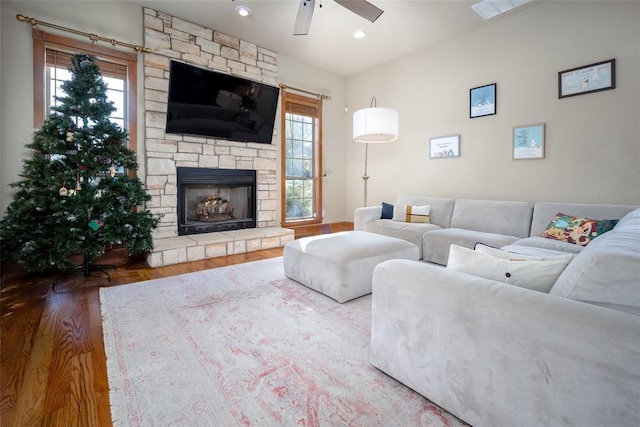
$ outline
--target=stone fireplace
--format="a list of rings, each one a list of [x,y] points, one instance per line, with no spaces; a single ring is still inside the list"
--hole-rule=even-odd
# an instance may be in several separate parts
[[[256,227],[256,174],[254,170],[201,168],[192,168],[178,167],[177,172],[177,193],[178,234],[183,235],[235,230]]]
[[[153,52],[144,54],[144,80],[146,187],[152,198],[146,208],[160,219],[154,234],[154,251],[146,258],[149,265],[154,267],[283,246],[293,239],[293,231],[278,226],[277,213],[279,194],[277,167],[277,145],[239,142],[176,134],[165,133],[170,59],[174,59],[251,79],[275,86],[277,73],[276,53],[239,39],[152,9],[144,8],[144,43]],[[235,187],[220,188],[210,191],[192,184],[192,195],[185,200],[198,213],[190,214],[180,209],[178,174],[182,169],[249,170],[255,177],[253,188],[249,190],[251,201],[237,202]],[[205,229],[217,219],[218,230]],[[187,223],[183,226],[179,225],[182,219]],[[247,214],[238,212],[247,209]]]

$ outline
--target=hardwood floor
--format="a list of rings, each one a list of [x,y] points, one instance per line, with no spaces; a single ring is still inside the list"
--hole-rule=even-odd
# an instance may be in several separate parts
[[[111,259],[105,258],[100,262],[118,264],[116,271],[109,271],[111,279],[110,283],[97,271],[87,278],[82,275],[66,277],[58,283],[54,291],[51,286],[57,275],[6,275],[2,277],[0,300],[0,426],[111,426],[108,384],[99,299],[98,287],[119,285],[240,263],[281,256],[284,249],[277,248],[150,269],[143,260],[131,260],[122,264],[122,256],[116,253]],[[353,223],[334,224],[296,228],[296,238],[353,229]]]

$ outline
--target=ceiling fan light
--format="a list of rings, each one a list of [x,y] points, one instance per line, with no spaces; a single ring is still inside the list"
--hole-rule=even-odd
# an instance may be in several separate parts
[[[235,9],[238,14],[243,17],[249,16],[251,14],[251,10],[249,7],[242,5],[238,5]]]

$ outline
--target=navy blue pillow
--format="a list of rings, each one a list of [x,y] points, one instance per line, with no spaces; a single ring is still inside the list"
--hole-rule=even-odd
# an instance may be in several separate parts
[[[383,202],[382,203],[382,212],[381,219],[392,219],[393,215],[394,205]]]

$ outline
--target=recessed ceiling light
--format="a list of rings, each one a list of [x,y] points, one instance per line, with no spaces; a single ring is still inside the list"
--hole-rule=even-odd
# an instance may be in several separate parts
[[[367,34],[363,31],[359,30],[353,33],[353,37],[354,37],[358,39],[364,38],[366,35]]]
[[[235,9],[238,14],[243,17],[249,16],[251,14],[251,10],[249,7],[242,5],[240,5],[235,8]]]

